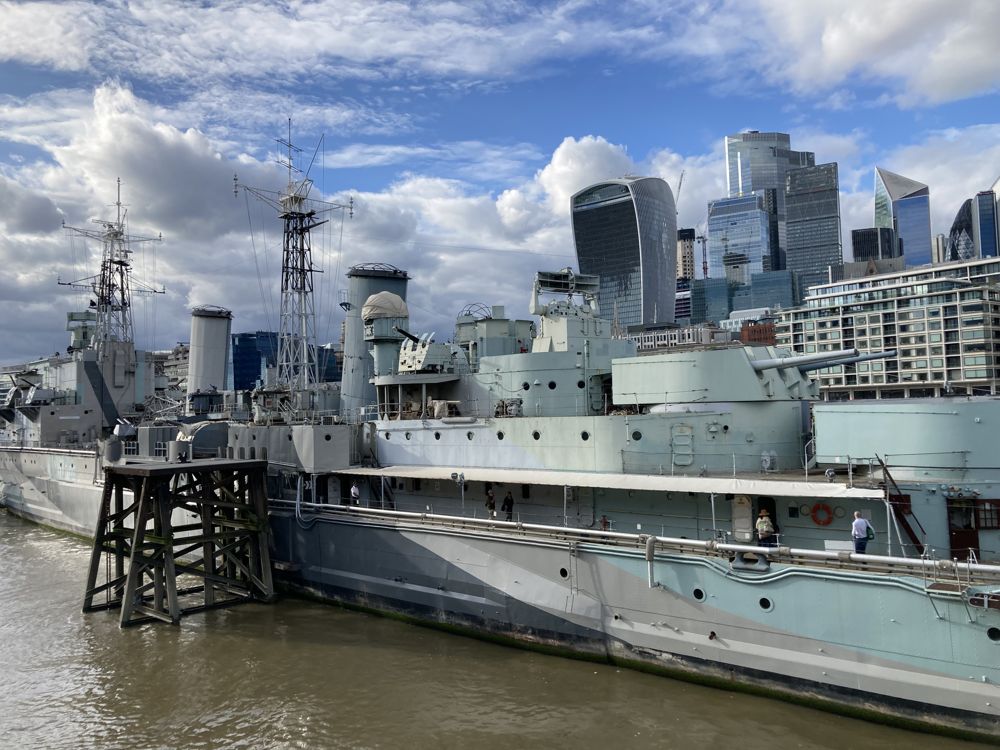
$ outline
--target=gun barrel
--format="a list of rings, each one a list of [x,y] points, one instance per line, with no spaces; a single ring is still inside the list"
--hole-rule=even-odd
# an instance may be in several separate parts
[[[777,368],[800,367],[804,365],[811,365],[817,363],[821,363],[853,357],[858,355],[858,350],[854,348],[834,351],[758,360],[751,360],[751,366],[758,372],[768,369]],[[829,366],[824,364],[822,366]]]
[[[420,344],[420,339],[413,334],[397,326],[393,326],[393,330],[397,332],[414,343]]]
[[[893,357],[897,354],[896,350],[861,354],[855,356],[845,357],[832,361],[800,365],[798,369],[804,373],[814,370],[835,366]]]

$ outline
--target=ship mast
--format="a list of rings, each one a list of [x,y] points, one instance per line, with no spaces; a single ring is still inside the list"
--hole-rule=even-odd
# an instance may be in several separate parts
[[[241,188],[275,208],[283,222],[283,235],[280,320],[279,325],[277,389],[295,392],[308,392],[318,383],[315,337],[315,314],[313,294],[313,274],[322,272],[312,264],[311,230],[326,223],[328,219],[317,220],[317,216],[332,210],[347,210],[353,213],[353,199],[344,205],[308,198],[313,183],[308,175],[319,149],[318,145],[306,173],[294,166],[295,156],[303,151],[291,142],[291,118],[288,119],[288,139],[275,139],[286,151],[287,157],[276,161],[287,170],[287,186],[281,193],[241,185],[234,176],[234,192]]]
[[[119,177],[117,183],[116,216],[115,220],[93,219],[92,222],[100,226],[100,230],[68,226],[64,224],[64,228],[80,236],[100,241],[102,245],[102,257],[99,274],[70,282],[57,281],[61,285],[91,291],[94,296],[90,303],[96,314],[96,328],[90,347],[97,350],[99,362],[108,359],[114,343],[127,344],[134,354],[134,337],[132,311],[131,257],[133,253],[132,246],[139,243],[162,241],[162,235],[155,237],[140,237],[129,235],[126,228],[127,209],[123,209],[121,198],[121,181]],[[144,286],[135,290],[135,294],[161,294],[165,291]]]

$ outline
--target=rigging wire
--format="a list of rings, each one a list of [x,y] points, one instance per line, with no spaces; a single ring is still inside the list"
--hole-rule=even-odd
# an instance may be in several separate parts
[[[247,193],[244,190],[244,194],[250,229],[250,237],[258,283],[263,308],[264,308],[265,317],[269,330],[273,330],[271,323],[271,313],[265,293],[262,275],[252,228],[252,217]]]

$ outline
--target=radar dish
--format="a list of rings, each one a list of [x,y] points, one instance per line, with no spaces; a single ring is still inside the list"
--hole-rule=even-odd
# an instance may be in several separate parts
[[[482,303],[470,303],[461,310],[458,317],[471,317],[476,320],[481,320],[492,319],[492,309],[488,306]]]

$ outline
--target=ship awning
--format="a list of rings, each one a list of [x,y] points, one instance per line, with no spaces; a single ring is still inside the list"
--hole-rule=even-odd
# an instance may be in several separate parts
[[[759,496],[837,499],[882,500],[885,492],[879,488],[849,487],[843,484],[816,481],[737,477],[703,477],[561,471],[549,470],[525,470],[483,467],[441,467],[396,465],[377,468],[353,468],[343,472],[347,474],[451,481],[452,473],[463,473],[466,481],[505,484],[547,485],[621,489],[635,491],[741,494]]]

